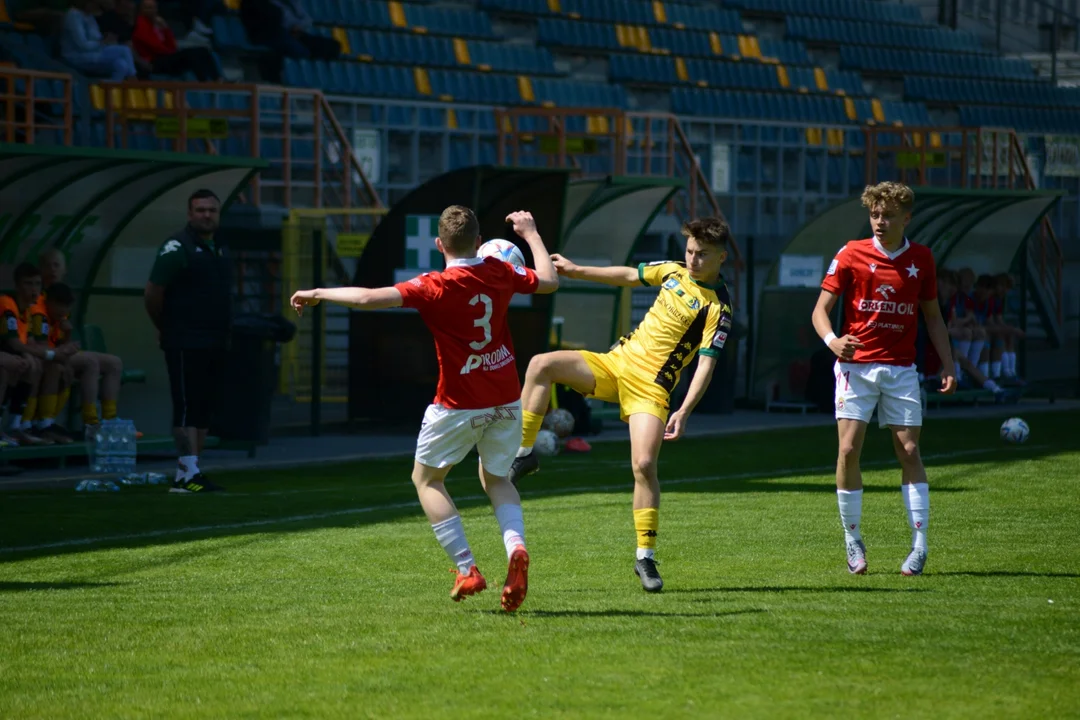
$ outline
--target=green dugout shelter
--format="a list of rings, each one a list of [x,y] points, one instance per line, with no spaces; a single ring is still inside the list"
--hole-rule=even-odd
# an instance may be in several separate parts
[[[0,144],[0,289],[12,288],[14,266],[25,261],[36,264],[42,251],[56,247],[66,255],[68,268],[66,282],[75,289],[79,301],[72,321],[80,328],[85,322],[101,327],[109,351],[120,356],[128,367],[145,369],[148,382],[137,391],[127,391],[121,394],[121,415],[134,418],[144,432],[167,433],[170,425],[168,384],[155,332],[143,309],[142,293],[156,253],[167,234],[186,224],[187,197],[198,188],[212,189],[228,206],[266,163],[255,159],[186,154]]]
[[[836,252],[849,240],[870,237],[868,215],[858,196],[837,204],[805,224],[793,238],[770,271],[758,307],[752,371],[751,397],[801,401],[811,355],[822,347],[809,321],[825,270]],[[916,205],[907,233],[910,240],[931,247],[939,268],[971,268],[976,274],[1015,271],[1022,268],[1026,243],[1065,192],[1045,190],[970,190],[915,187]],[[1028,283],[1041,309],[1049,307],[1049,299],[1039,296],[1045,290],[1037,283]],[[1042,312],[1049,324],[1051,313]]]
[[[639,242],[653,221],[671,198],[685,186],[681,180],[669,178],[625,177],[610,177],[576,181],[567,188],[566,207],[563,216],[563,239],[559,252],[580,265],[627,265]],[[596,351],[605,351],[623,333],[629,331],[631,303],[629,289],[601,286],[594,283],[562,279],[555,297],[554,315],[563,321],[562,340]]]

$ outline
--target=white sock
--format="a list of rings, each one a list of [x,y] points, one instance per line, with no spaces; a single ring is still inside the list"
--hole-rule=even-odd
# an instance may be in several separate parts
[[[845,534],[845,540],[848,542],[861,540],[861,534],[860,530],[862,499],[863,492],[861,489],[852,491],[837,489],[837,495],[840,514]]]
[[[22,423],[22,415],[13,415],[10,419],[9,425],[9,429],[13,431],[17,431],[21,429]]]
[[[927,550],[927,539],[926,534],[929,515],[929,490],[928,483],[902,484],[902,493],[909,520],[909,524],[913,532],[913,549]]]
[[[985,345],[985,341],[981,340],[973,340],[971,344],[967,357],[973,365],[978,365],[983,348]]]
[[[978,363],[978,367],[981,374],[988,377],[990,372],[989,362],[985,362]]]
[[[176,482],[184,482],[192,478],[199,473],[198,462],[198,456],[194,455],[187,456],[179,456],[176,478]]]
[[[999,385],[992,379],[988,379],[983,386],[983,388],[996,393],[1001,389]]]
[[[533,446],[526,446],[522,445],[516,453],[516,457],[524,457],[532,452]]]
[[[470,570],[475,564],[474,558],[466,538],[460,516],[456,515],[450,519],[431,525],[438,541],[449,557],[457,566],[460,574],[468,574]]]
[[[499,524],[508,558],[515,548],[525,546],[525,534],[522,507],[518,504],[503,504],[494,508],[494,513]]]
[[[956,348],[958,356],[969,357],[972,341],[968,340],[958,340],[956,343]]]
[[[990,363],[991,375],[994,379],[1000,378],[1002,370],[1002,363],[999,359],[999,361],[993,361]]]
[[[1012,351],[1003,354],[1002,361],[1003,359],[1003,369],[1007,377],[1014,377],[1016,374],[1016,353]]]
[[[42,431],[46,430],[52,426],[55,422],[53,418],[45,418],[34,423],[35,429]]]
[[[19,428],[24,431],[28,431],[33,429],[33,422],[28,419],[23,419]]]
[[[647,558],[655,560],[655,549],[651,548],[636,548],[636,559],[639,560]]]

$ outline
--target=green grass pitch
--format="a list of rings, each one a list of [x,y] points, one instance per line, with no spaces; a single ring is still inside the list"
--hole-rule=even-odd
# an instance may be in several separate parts
[[[659,557],[667,589],[647,596],[632,573],[634,541],[626,444],[602,444],[589,455],[556,457],[524,485],[527,537],[532,558],[530,596],[515,616],[497,611],[506,555],[470,461],[450,475],[471,543],[492,588],[458,605],[449,600],[450,566],[415,503],[407,459],[217,476],[231,491],[221,496],[174,496],[152,487],[83,496],[69,489],[11,492],[0,496],[0,718],[717,717],[1078,717],[1080,703],[1080,412],[1028,414],[1032,437],[1025,446],[1006,446],[997,439],[998,420],[929,421],[923,445],[931,480],[930,556],[926,576],[905,579],[898,574],[910,540],[887,433],[871,429],[864,456],[867,486],[863,522],[871,574],[856,578],[847,574],[831,470],[837,444],[833,427],[679,441],[663,448]]]

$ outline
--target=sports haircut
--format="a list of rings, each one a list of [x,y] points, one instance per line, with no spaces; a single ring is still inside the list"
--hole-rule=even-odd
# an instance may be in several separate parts
[[[203,188],[205,189],[199,189],[191,194],[188,200],[188,210],[192,208],[194,201],[199,200],[212,198],[220,204],[220,198],[211,190]]]
[[[681,229],[682,235],[688,238],[693,238],[700,243],[720,247],[726,249],[731,239],[731,231],[727,222],[721,217],[714,216],[695,219],[684,223]]]
[[[950,269],[941,269],[938,273],[938,279],[947,284],[954,286],[958,285],[958,281],[956,272]]]
[[[896,206],[904,213],[912,212],[915,196],[911,188],[903,184],[895,182],[883,182],[876,185],[869,185],[865,187],[861,200],[863,206],[871,210],[880,206]]]
[[[75,298],[73,291],[70,286],[63,283],[55,283],[49,287],[46,296],[47,302],[69,306],[74,304]]]
[[[976,282],[976,287],[979,287],[989,291],[995,289],[996,285],[996,280],[994,276],[987,274],[979,276]]]
[[[27,262],[22,262],[14,269],[14,279],[16,283],[20,282],[26,279],[37,277],[41,277],[41,273],[35,265]]]
[[[455,255],[464,256],[475,250],[476,241],[479,234],[479,222],[471,209],[460,205],[453,205],[446,208],[442,213],[439,220],[438,235],[445,248]]]

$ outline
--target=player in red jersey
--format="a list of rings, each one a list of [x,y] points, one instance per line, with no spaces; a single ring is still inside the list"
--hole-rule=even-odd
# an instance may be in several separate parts
[[[522,432],[521,387],[506,314],[514,293],[554,293],[559,279],[530,212],[514,212],[506,219],[531,248],[537,271],[514,266],[494,257],[478,258],[475,253],[480,243],[478,222],[471,209],[451,205],[440,217],[436,246],[446,259],[446,270],[431,272],[393,286],[374,289],[356,287],[299,291],[290,300],[298,312],[323,300],[367,310],[399,307],[416,308],[435,338],[440,374],[435,399],[425,413],[418,439],[412,476],[422,506],[440,543],[459,570],[450,597],[456,601],[486,589],[486,582],[476,566],[458,512],[443,483],[449,471],[475,447],[480,454],[480,478],[494,508],[509,559],[509,568],[500,603],[505,611],[515,611],[526,597],[529,557],[524,544],[524,526],[519,494],[507,476],[518,449]]]
[[[921,575],[927,556],[926,534],[929,511],[927,478],[918,447],[922,418],[921,394],[915,365],[918,312],[922,311],[933,346],[942,360],[941,392],[953,393],[956,383],[949,337],[938,302],[935,263],[930,249],[910,242],[905,236],[914,202],[914,192],[903,184],[887,182],[865,188],[861,202],[868,208],[873,238],[848,242],[830,263],[812,319],[818,334],[838,358],[835,367],[836,382],[835,401],[839,446],[836,476],[839,509],[844,528],[849,572],[860,575],[866,572],[865,546],[860,535],[862,480],[859,461],[868,423],[877,406],[880,427],[890,427],[896,454],[902,468],[902,493],[913,535],[912,549],[901,568],[902,575]],[[829,316],[840,295],[845,296],[843,336],[835,336]]]

